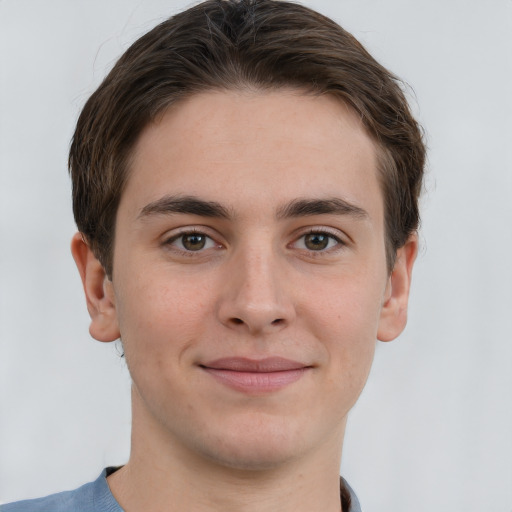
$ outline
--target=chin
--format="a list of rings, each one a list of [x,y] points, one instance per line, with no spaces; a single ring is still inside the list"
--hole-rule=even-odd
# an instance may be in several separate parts
[[[258,446],[253,446],[257,443],[250,443],[242,447],[238,446],[231,448],[225,445],[224,450],[212,450],[206,454],[211,461],[217,466],[223,467],[229,470],[257,472],[260,471],[269,471],[283,466],[292,461],[297,454],[292,450],[283,450],[281,446],[279,450],[272,449],[275,448],[274,443],[268,443],[265,447],[261,441]]]
[[[224,430],[222,434],[209,439],[210,443],[205,441],[202,447],[203,454],[213,462],[228,469],[247,471],[266,471],[279,468],[302,454],[307,447],[307,441],[303,435],[299,435],[299,429],[294,429],[290,424],[284,425],[270,421],[265,422],[260,417],[260,421],[254,421],[251,425],[241,424]]]

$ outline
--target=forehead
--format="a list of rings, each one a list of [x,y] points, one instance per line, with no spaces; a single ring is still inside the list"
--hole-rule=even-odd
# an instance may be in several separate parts
[[[145,128],[135,146],[127,185],[120,204],[130,202],[133,214],[163,194],[184,195],[195,195],[223,202],[234,208],[246,206],[248,200],[256,200],[263,206],[274,207],[297,197],[325,197],[340,196],[357,205],[369,198],[380,205],[381,200],[377,177],[376,148],[355,112],[338,99],[331,96],[316,96],[293,90],[280,90],[271,92],[231,91],[215,91],[196,94],[172,106],[153,123]]]

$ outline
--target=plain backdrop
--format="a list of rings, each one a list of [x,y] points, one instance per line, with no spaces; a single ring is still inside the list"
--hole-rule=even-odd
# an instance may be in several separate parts
[[[358,493],[365,512],[510,512],[512,508],[512,335],[512,227],[511,93],[512,89],[512,0],[320,0],[305,3],[332,17],[361,40],[374,56],[412,86],[409,94],[417,116],[425,127],[429,149],[429,169],[423,201],[422,248],[415,270],[409,324],[403,335],[393,343],[379,344],[371,377],[349,420],[341,471]],[[114,344],[98,344],[88,336],[88,319],[79,279],[69,252],[69,242],[74,230],[66,163],[70,138],[79,112],[87,98],[128,45],[162,19],[189,5],[190,1],[164,0],[0,0],[0,502],[38,496],[75,487],[96,477],[103,467],[127,461],[130,435],[129,376]]]

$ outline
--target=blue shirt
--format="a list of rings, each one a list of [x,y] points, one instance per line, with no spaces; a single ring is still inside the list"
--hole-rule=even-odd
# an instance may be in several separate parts
[[[86,484],[74,490],[57,493],[46,497],[16,502],[0,506],[0,512],[123,512],[123,510],[113,496],[108,486],[106,478],[112,471],[106,468],[95,481]]]
[[[4,505],[0,505],[0,512],[124,512],[112,494],[107,483],[107,476],[113,472],[116,468],[106,468],[94,482],[88,483],[72,491],[67,491],[36,499],[26,500]],[[345,480],[341,479],[343,485],[350,496],[351,502],[350,509],[346,512],[362,512],[358,500],[353,491]]]

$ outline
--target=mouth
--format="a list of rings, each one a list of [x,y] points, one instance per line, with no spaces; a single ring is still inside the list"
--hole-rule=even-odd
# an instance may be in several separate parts
[[[207,373],[220,383],[238,391],[250,394],[262,394],[277,391],[301,379],[308,370],[313,368],[300,362],[278,357],[271,357],[259,360],[244,358],[224,358],[198,365]]]

